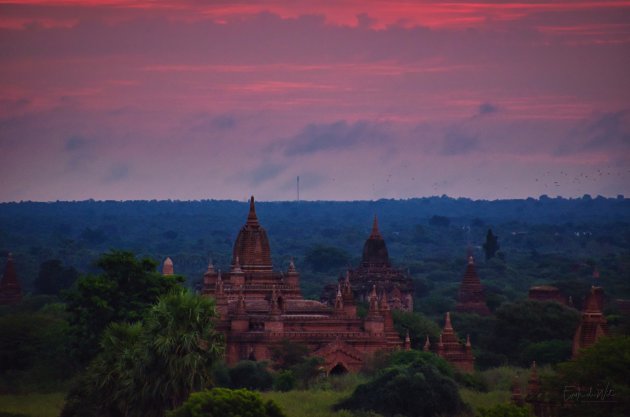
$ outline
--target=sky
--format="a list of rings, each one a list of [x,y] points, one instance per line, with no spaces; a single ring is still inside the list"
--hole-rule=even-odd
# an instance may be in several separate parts
[[[248,1],[196,0],[0,0],[0,201],[188,199],[245,199],[252,194],[259,200],[295,200],[298,175],[301,200],[338,200],[423,197],[437,195],[486,199],[596,195],[630,195],[630,1],[582,0],[535,1],[337,0]]]

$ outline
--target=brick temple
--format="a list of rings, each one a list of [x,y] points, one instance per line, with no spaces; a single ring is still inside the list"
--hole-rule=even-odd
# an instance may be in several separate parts
[[[366,298],[369,304],[368,315],[362,319],[357,316],[352,283],[349,277],[337,285],[333,305],[303,298],[299,285],[300,275],[292,261],[286,271],[280,272],[273,269],[269,239],[256,214],[254,200],[252,196],[246,223],[239,232],[234,245],[230,271],[222,274],[210,264],[203,278],[202,294],[214,297],[220,317],[217,327],[226,336],[226,360],[230,365],[244,359],[257,360],[270,360],[273,348],[285,340],[306,345],[313,355],[322,357],[325,362],[324,366],[327,373],[358,371],[369,357],[379,350],[392,350],[404,347],[398,334],[394,329],[388,292],[377,293],[377,285],[373,283]],[[380,256],[388,262],[386,248],[382,242]]]
[[[572,350],[574,359],[578,355],[580,350],[594,345],[599,338],[608,334],[608,325],[603,313],[604,293],[601,287],[592,286],[590,292],[585,301],[580,324],[576,330],[573,342]]]
[[[338,285],[332,284],[325,287],[322,297],[322,301],[333,306],[337,287],[345,282],[349,281],[353,294],[358,301],[368,303],[374,286],[376,286],[378,292],[386,294],[390,309],[396,310],[413,311],[413,280],[406,271],[392,266],[385,241],[380,233],[377,216],[375,216],[371,232],[364,244],[361,262],[357,268],[348,270],[345,277],[340,277]]]
[[[446,312],[444,327],[440,335],[436,349],[431,349],[431,345],[428,336],[427,337],[423,350],[427,352],[433,350],[436,354],[444,359],[455,367],[464,372],[470,373],[474,371],[474,357],[472,352],[472,348],[469,335],[465,343],[461,343],[451,323],[450,312]]]
[[[16,304],[21,302],[22,298],[22,294],[21,287],[16,274],[14,262],[12,254],[9,252],[3,275],[0,281],[0,305]]]
[[[456,307],[456,312],[469,313],[475,313],[481,315],[490,315],[491,313],[486,304],[483,287],[477,274],[473,256],[469,254],[467,265],[458,294],[458,301]]]

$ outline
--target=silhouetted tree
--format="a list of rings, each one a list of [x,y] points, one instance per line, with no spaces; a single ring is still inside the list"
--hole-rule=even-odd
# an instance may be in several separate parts
[[[485,253],[485,257],[486,261],[494,257],[499,249],[500,249],[500,245],[498,243],[498,237],[494,235],[491,229],[488,230],[486,237],[486,241],[483,246]]]
[[[34,282],[35,292],[40,294],[57,295],[61,290],[69,288],[77,279],[79,275],[77,270],[73,267],[64,267],[61,261],[57,259],[51,259],[41,263],[40,266],[38,275]]]

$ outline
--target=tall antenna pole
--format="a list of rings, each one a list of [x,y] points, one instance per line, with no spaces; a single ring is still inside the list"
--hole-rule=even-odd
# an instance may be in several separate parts
[[[297,176],[297,201],[299,204],[300,198],[300,188],[299,190],[300,184],[300,178],[301,177]]]

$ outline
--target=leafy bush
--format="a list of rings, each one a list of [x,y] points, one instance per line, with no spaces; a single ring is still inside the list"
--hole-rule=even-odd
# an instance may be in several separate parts
[[[259,393],[254,392],[243,389],[234,390],[223,388],[214,388],[214,389],[191,394],[188,400],[180,407],[168,413],[168,417],[285,417],[285,415],[273,401],[269,400],[266,401],[262,399]]]
[[[244,360],[237,363],[234,367],[229,369],[230,388],[245,388],[251,390],[259,390],[264,391],[270,389],[273,383],[273,378],[271,374],[267,369],[267,364],[264,362],[257,362],[248,360]]]
[[[456,383],[432,364],[428,363],[430,361],[428,357],[423,355],[408,365],[396,365],[385,369],[369,382],[358,386],[353,393],[351,397],[337,404],[336,409],[364,410],[365,411],[372,410],[387,416],[401,415],[411,417],[430,417],[444,414],[453,415],[458,413],[466,408],[459,395]]]
[[[296,379],[292,371],[288,370],[283,370],[278,372],[274,380],[273,385],[274,390],[284,392],[292,390],[296,384]]]

